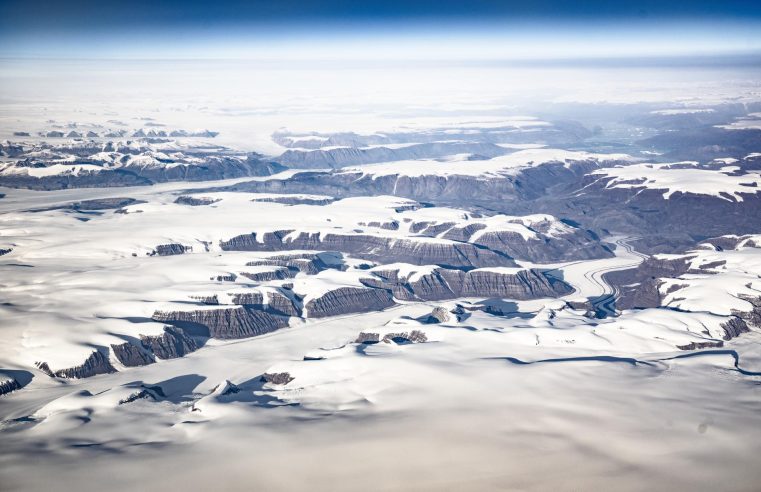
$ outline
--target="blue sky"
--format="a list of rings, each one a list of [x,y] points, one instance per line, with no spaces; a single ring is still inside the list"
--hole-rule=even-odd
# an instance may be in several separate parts
[[[734,53],[758,53],[761,49],[761,2],[733,0],[653,1],[563,1],[427,0],[421,1],[369,0],[177,1],[100,1],[0,0],[0,56],[170,58],[252,58],[279,59],[320,58],[499,59],[715,55]]]

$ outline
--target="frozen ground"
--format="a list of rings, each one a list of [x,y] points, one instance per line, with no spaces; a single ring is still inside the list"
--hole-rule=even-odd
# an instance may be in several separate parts
[[[618,197],[651,196],[621,222],[688,201],[712,222],[740,223],[759,232],[757,141],[750,137],[684,163],[670,154],[691,151],[689,145],[642,143],[653,134],[675,139],[699,119],[702,131],[743,135],[757,126],[759,97],[758,74],[686,70],[659,78],[657,70],[572,71],[561,68],[439,67],[399,70],[314,68],[307,84],[301,71],[281,65],[262,70],[255,66],[131,63],[92,73],[72,65],[49,67],[55,81],[26,61],[7,61],[0,78],[0,139],[43,141],[39,133],[59,130],[105,132],[109,128],[215,130],[214,143],[275,158],[287,151],[403,149],[449,133],[511,152],[490,157],[471,153],[350,165],[327,178],[361,172],[368,181],[403,175],[413,184],[499,181],[560,201],[558,208],[507,214],[494,202],[475,208],[467,200],[425,203],[397,196],[250,193],[220,188],[248,181],[283,181],[315,171],[291,170],[265,177],[148,186],[37,191],[0,187],[0,390],[0,468],[0,490],[391,490],[638,490],[758,491],[761,477],[761,240],[758,235],[710,237],[676,230],[656,235],[643,218],[641,235],[566,219],[581,191],[596,193],[595,182],[607,193],[573,211],[589,221],[616,212]],[[165,324],[187,328],[186,350],[130,366],[117,357],[114,345],[127,344],[144,354],[149,341],[172,346]],[[222,329],[243,323],[234,316],[243,311],[271,315],[283,323],[254,336],[231,339],[195,332],[201,321]],[[92,353],[101,353],[112,370],[81,379],[45,374],[42,361],[53,371],[80,367]],[[512,295],[457,297],[446,293],[453,279]],[[74,203],[134,198],[123,206],[90,210]],[[328,316],[316,317],[305,305],[320,299]],[[156,315],[166,312],[192,313],[192,323]],[[633,271],[627,281],[614,283],[606,273]],[[709,216],[718,201],[731,212],[732,216]],[[638,296],[628,310],[619,305],[633,290]],[[714,144],[696,136],[701,152]],[[242,294],[262,300],[235,304]],[[269,318],[250,318],[259,329]],[[32,174],[51,170],[31,165]]]

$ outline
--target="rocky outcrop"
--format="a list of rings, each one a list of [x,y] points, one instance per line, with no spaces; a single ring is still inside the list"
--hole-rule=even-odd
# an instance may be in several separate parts
[[[411,343],[423,343],[428,341],[426,334],[424,332],[417,330],[412,330],[411,332],[393,333],[389,333],[384,336],[382,340],[383,342],[388,343],[402,344]]]
[[[761,296],[756,297],[745,294],[739,294],[738,297],[750,303],[752,307],[750,311],[746,311],[732,310],[731,314],[741,319],[749,326],[756,328],[761,328]]]
[[[0,380],[0,396],[5,395],[14,391],[21,389],[21,385],[16,379],[12,378]]]
[[[353,287],[341,287],[325,293],[305,303],[304,308],[307,317],[316,318],[354,313],[377,311],[387,308],[395,304],[392,294],[389,290],[373,288]]]
[[[717,341],[695,342],[693,341],[688,344],[682,345],[678,345],[677,348],[681,350],[689,351],[702,349],[709,348],[719,348],[724,346],[724,341]]]
[[[437,306],[429,315],[427,321],[430,323],[447,323],[450,319],[450,315],[447,309],[441,306]]]
[[[170,243],[156,246],[154,250],[150,255],[151,256],[155,255],[162,256],[168,256],[184,254],[188,251],[192,251],[192,246],[187,246],[177,243]]]
[[[488,231],[481,234],[473,243],[505,254],[512,257],[537,263],[548,263],[572,260],[584,260],[611,257],[615,254],[598,239],[592,232],[576,229],[571,233],[560,235],[549,235],[539,234],[538,238],[526,239],[519,233],[507,231]]]
[[[288,316],[301,316],[301,301],[293,293],[290,289],[280,289],[266,292],[256,291],[237,293],[231,294],[232,302],[239,305],[245,305],[255,309],[265,311],[275,315]]]
[[[254,282],[266,282],[276,280],[281,280],[293,278],[296,273],[288,268],[284,267],[276,267],[271,270],[267,270],[258,272],[238,272],[243,276]]]
[[[72,204],[71,206],[74,210],[95,211],[100,210],[119,209],[131,205],[145,203],[145,201],[127,197],[116,197],[112,198],[107,198],[87,200],[82,201]]]
[[[230,274],[222,275],[218,275],[215,277],[211,277],[210,280],[215,280],[219,282],[235,282],[238,276],[234,273],[228,273]]]
[[[462,297],[494,297],[520,300],[562,296],[572,292],[572,288],[563,282],[547,276],[538,269],[519,270],[508,273],[490,269],[466,271],[437,268],[428,273],[420,275],[411,280],[400,278],[397,270],[379,271],[372,272],[378,278],[362,280],[369,286],[390,288],[395,298],[407,300],[422,300],[426,301],[454,299]]]
[[[750,331],[749,327],[744,320],[735,316],[731,316],[729,320],[721,324],[722,329],[724,330],[724,334],[723,339],[726,341],[730,340],[742,334]]]
[[[398,238],[361,234],[310,233],[306,232],[296,233],[292,230],[279,230],[258,235],[255,233],[233,237],[229,240],[220,242],[220,247],[227,251],[272,251],[295,250],[338,251],[359,258],[382,263],[403,262],[418,265],[434,264],[458,268],[475,268],[485,266],[514,266],[512,259],[503,254],[470,244],[443,240],[425,240],[421,238]]]
[[[277,385],[285,385],[296,379],[287,372],[282,372],[280,373],[265,373],[261,376],[260,381],[266,383]]]
[[[380,335],[377,333],[360,332],[354,342],[358,344],[372,344],[379,343],[380,339]]]
[[[46,362],[37,362],[36,365],[41,371],[52,377],[75,379],[85,378],[101,374],[111,373],[116,371],[110,363],[107,357],[100,351],[95,350],[81,365],[57,370],[52,370]]]
[[[280,292],[267,292],[267,305],[264,307],[266,311],[277,315],[298,317],[302,315],[302,310],[301,301],[292,293],[287,294]]]
[[[245,306],[230,308],[213,308],[190,311],[176,311],[168,312],[156,311],[152,317],[155,321],[166,322],[184,329],[205,331],[209,337],[220,339],[233,339],[250,337],[268,333],[287,326],[287,318],[275,315]]]
[[[8,254],[14,250],[11,248],[4,249],[0,248],[0,256],[2,256]]]
[[[604,274],[604,278],[607,283],[616,287],[619,293],[616,302],[616,309],[620,310],[631,309],[660,307],[664,297],[660,291],[661,278],[676,278],[690,271],[690,262],[692,255],[678,258],[662,259],[651,257],[646,259],[635,268],[615,271]]]
[[[291,271],[294,275],[299,272],[314,275],[324,270],[331,268],[345,269],[341,261],[341,257],[340,253],[325,253],[300,253],[286,254],[274,256],[268,258],[251,261],[246,263],[247,266],[269,266],[284,267]]]
[[[196,351],[199,347],[196,341],[181,329],[174,326],[165,326],[163,335],[151,336],[141,335],[141,342],[144,348],[150,351],[161,359],[170,359],[182,357],[187,354]]]
[[[119,141],[103,143],[84,141],[49,144],[44,142],[30,146],[23,146],[12,154],[18,160],[10,165],[11,172],[0,173],[0,182],[3,186],[47,190],[81,187],[104,187],[146,185],[170,181],[201,181],[245,177],[267,176],[286,170],[284,166],[263,159],[261,155],[254,153],[243,155],[238,151],[218,146],[188,146],[181,151],[173,148],[170,140],[163,138],[146,139],[144,143]],[[37,176],[23,172],[23,168],[43,168],[55,165],[61,167],[63,171]],[[110,137],[119,138],[124,136],[114,132]],[[169,144],[163,149],[160,144]],[[171,157],[164,150],[170,150]]]
[[[205,197],[197,197],[182,195],[175,199],[174,203],[179,204],[193,206],[199,206],[210,205],[216,203],[220,201],[220,199],[217,199]]]
[[[145,388],[137,390],[125,398],[121,399],[118,403],[119,405],[128,404],[142,399],[157,400],[156,395],[151,391]]]
[[[317,206],[328,205],[336,201],[336,199],[329,197],[310,197],[295,195],[289,196],[253,198],[251,201],[258,202],[276,203],[290,205],[308,205]]]
[[[248,292],[234,293],[230,295],[233,303],[237,305],[245,305],[254,306],[258,308],[262,307],[264,303],[264,295],[260,290]]]
[[[148,352],[142,347],[129,342],[127,342],[120,344],[112,344],[111,347],[115,357],[122,364],[127,367],[135,367],[147,365],[154,363],[155,359],[152,354]]]

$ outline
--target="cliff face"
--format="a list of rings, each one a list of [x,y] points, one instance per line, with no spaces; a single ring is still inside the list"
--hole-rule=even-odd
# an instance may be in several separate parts
[[[107,356],[99,351],[94,351],[82,364],[68,368],[56,370],[51,369],[47,362],[37,362],[36,365],[41,371],[52,377],[75,379],[85,378],[100,374],[112,373],[116,371],[110,363]]]
[[[21,388],[20,383],[16,379],[11,378],[3,380],[0,380],[0,396],[10,393],[17,390]]]
[[[561,296],[572,292],[572,288],[563,282],[548,277],[539,270],[532,269],[506,273],[495,270],[480,270],[466,271],[437,268],[412,280],[400,277],[397,270],[375,271],[376,279],[369,279],[364,282],[370,286],[390,289],[397,298],[407,300],[422,300],[426,301],[454,299],[461,297],[495,297],[519,300]]]
[[[159,256],[167,256],[183,254],[188,251],[192,251],[192,247],[183,245],[178,243],[170,243],[156,246],[153,253]]]
[[[389,307],[395,304],[390,290],[370,288],[342,287],[328,292],[319,297],[308,301],[305,305],[305,311],[308,317],[316,318],[343,314],[376,311]]]
[[[434,143],[422,143],[399,148],[379,147],[364,148],[342,147],[325,150],[288,150],[279,157],[278,161],[290,167],[304,169],[329,168],[339,168],[353,165],[395,161],[411,159],[433,158],[466,153],[477,154],[484,157],[495,157],[509,153],[509,149],[490,143],[436,142]]]
[[[263,292],[257,291],[231,294],[233,304],[244,305],[257,310],[265,311],[271,314],[285,316],[301,316],[302,310],[301,301],[288,289],[281,288],[280,290]]]
[[[668,259],[660,259],[651,257],[646,259],[635,268],[611,272],[604,275],[605,280],[611,285],[617,287],[619,293],[616,302],[616,309],[627,309],[661,307],[663,297],[659,290],[660,283],[659,278],[675,278],[689,271],[689,261],[691,257]]]
[[[181,327],[200,328],[206,331],[211,338],[224,339],[233,339],[250,337],[270,332],[287,326],[287,318],[275,315],[245,306],[226,308],[165,312],[157,311],[151,316],[154,320],[171,324]]]
[[[364,234],[344,235],[329,233],[324,234],[303,232],[292,236],[293,230],[283,230],[264,233],[260,236],[255,233],[233,237],[229,240],[220,242],[220,247],[227,251],[279,251],[299,249],[325,251],[338,251],[363,259],[384,263],[401,262],[419,265],[436,264],[459,268],[474,268],[486,266],[512,266],[516,264],[508,256],[472,244],[445,241],[417,240],[413,238],[398,238],[377,236]]]
[[[120,344],[112,344],[111,348],[117,360],[126,367],[135,367],[147,365],[154,363],[155,359],[152,354],[143,349],[143,348],[128,342]]]
[[[153,336],[141,336],[141,341],[144,348],[149,350],[161,359],[169,359],[181,357],[198,349],[199,347],[195,340],[186,334],[182,329],[172,326],[165,326],[163,335]]]

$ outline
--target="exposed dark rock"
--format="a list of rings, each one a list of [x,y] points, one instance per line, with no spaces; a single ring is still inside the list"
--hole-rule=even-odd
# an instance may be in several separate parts
[[[21,384],[17,380],[13,378],[8,379],[0,380],[0,396],[5,395],[22,388]]]
[[[188,251],[192,251],[192,246],[187,246],[177,243],[170,243],[156,246],[155,250],[150,254],[151,256],[155,255],[162,256],[167,256],[183,254]]]
[[[750,303],[752,307],[750,311],[745,312],[737,310],[732,310],[731,314],[743,320],[748,325],[755,328],[761,328],[761,296],[756,297],[743,294],[739,294],[738,297]]]
[[[8,254],[14,250],[11,248],[4,249],[0,248],[0,256],[2,256]]]
[[[395,304],[391,292],[384,289],[353,287],[340,287],[308,301],[304,307],[308,317],[317,318],[352,313],[358,313],[382,310]]]
[[[39,369],[52,377],[66,378],[71,379],[78,379],[85,378],[100,374],[112,373],[116,371],[110,363],[107,357],[102,352],[95,350],[81,365],[57,370],[52,370],[46,362],[37,362],[36,364]]]
[[[302,315],[301,303],[297,300],[293,294],[287,295],[281,292],[268,292],[267,297],[267,304],[265,308],[266,311],[277,315],[298,317]]]
[[[226,275],[219,275],[215,277],[212,277],[211,280],[215,280],[219,282],[224,282],[222,281],[231,282],[235,282],[238,276],[234,273],[230,273]]]
[[[314,275],[324,270],[331,268],[345,268],[341,262],[340,253],[296,253],[273,256],[269,258],[251,261],[245,264],[248,266],[275,266],[288,268],[294,274],[300,272],[310,275]]]
[[[450,319],[450,315],[448,310],[441,306],[437,306],[439,307],[434,308],[430,314],[428,318],[428,323],[447,323]]]
[[[317,206],[328,205],[336,201],[336,199],[329,197],[321,197],[319,198],[307,197],[296,195],[290,196],[266,197],[251,199],[255,202],[262,202],[277,203],[289,205],[310,205]]]
[[[174,203],[192,206],[197,206],[210,205],[216,203],[220,201],[220,199],[216,199],[205,197],[197,197],[182,195],[175,199]]]
[[[283,372],[281,373],[265,373],[261,376],[260,380],[263,382],[268,383],[275,385],[285,385],[296,379],[287,372]]]
[[[120,344],[112,344],[111,347],[117,360],[125,366],[128,367],[133,367],[142,366],[154,363],[155,361],[154,357],[142,347],[136,345],[129,342],[127,342]]]
[[[158,311],[153,314],[153,320],[165,322],[185,328],[201,327],[206,329],[210,337],[220,339],[234,339],[251,337],[274,331],[287,326],[287,318],[268,313],[245,306],[231,308],[213,308],[191,311],[184,311],[164,312]]]
[[[676,278],[688,272],[690,268],[690,260],[695,256],[686,256],[672,259],[660,259],[652,257],[646,259],[635,268],[615,271],[604,274],[604,280],[611,285],[617,287],[619,294],[616,300],[616,308],[620,310],[628,309],[660,307],[664,298],[659,289],[662,278]]]
[[[413,281],[398,277],[398,270],[373,271],[378,280],[368,279],[363,281],[366,285],[374,287],[390,288],[395,298],[407,300],[444,300],[465,297],[492,297],[522,300],[546,297],[557,297],[570,293],[573,289],[563,282],[547,276],[540,270],[532,269],[506,273],[495,270],[478,270],[466,271],[436,268],[431,273],[420,275]]]
[[[219,396],[226,396],[236,394],[241,391],[239,387],[228,380],[226,380],[221,383],[212,389],[212,393],[216,393]]]
[[[356,339],[354,343],[363,344],[374,344],[380,342],[380,337],[378,333],[360,332]]]
[[[146,203],[145,201],[126,197],[115,197],[113,198],[107,198],[87,200],[78,202],[73,204],[72,208],[76,210],[98,210],[119,209],[131,205]]]
[[[216,294],[212,295],[196,295],[190,296],[190,298],[199,302],[206,305],[219,305],[219,300]]]
[[[271,251],[294,250],[338,251],[366,260],[382,262],[403,262],[419,265],[436,264],[445,266],[469,268],[485,266],[511,266],[515,265],[511,258],[499,253],[467,243],[421,240],[414,238],[403,239],[362,234],[351,235],[330,233],[324,234],[303,232],[286,239],[294,230],[282,230],[265,233],[260,237],[255,233],[233,237],[229,240],[220,242],[220,247],[227,251]]]
[[[156,400],[156,396],[148,389],[141,389],[134,392],[134,393],[123,399],[119,401],[119,405],[131,403],[141,399],[145,399]]]
[[[264,303],[264,295],[259,291],[236,293],[231,294],[231,298],[233,303],[239,305],[248,305],[262,307]]]
[[[428,341],[426,334],[424,332],[417,330],[412,330],[411,332],[393,333],[389,333],[384,336],[382,341],[386,343],[390,343],[392,342],[397,344],[412,343],[423,343]]]
[[[677,349],[689,351],[707,348],[718,348],[723,347],[724,343],[723,341],[717,341],[695,342],[693,341],[688,344],[684,345],[677,345]]]
[[[731,316],[729,320],[721,324],[724,331],[723,339],[726,341],[730,340],[742,334],[751,331],[744,320],[735,316]]]
[[[149,336],[141,335],[141,342],[144,348],[151,351],[158,357],[162,359],[169,359],[182,357],[200,348],[194,339],[186,334],[182,329],[174,326],[165,326],[163,335]]]
[[[295,272],[286,267],[276,267],[271,270],[259,272],[240,272],[240,274],[254,282],[266,282],[276,280],[280,280],[293,278],[295,276]]]

